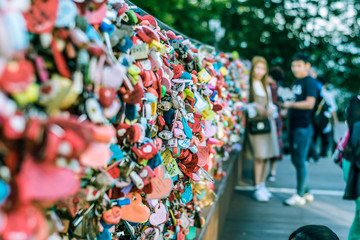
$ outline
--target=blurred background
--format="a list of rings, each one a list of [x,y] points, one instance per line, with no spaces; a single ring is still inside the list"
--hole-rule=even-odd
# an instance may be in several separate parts
[[[249,59],[256,55],[262,55],[269,61],[270,67],[279,66],[285,70],[286,76],[283,86],[291,86],[293,79],[290,68],[290,60],[294,53],[301,51],[307,52],[311,57],[313,65],[318,71],[318,75],[325,75],[330,81],[337,96],[337,102],[339,106],[339,118],[343,117],[343,105],[353,93],[357,93],[360,88],[360,41],[359,37],[360,11],[360,0],[348,0],[344,1],[330,0],[165,0],[132,0],[133,3],[165,23],[190,37],[215,46],[218,50],[228,52],[237,51],[242,58]]]

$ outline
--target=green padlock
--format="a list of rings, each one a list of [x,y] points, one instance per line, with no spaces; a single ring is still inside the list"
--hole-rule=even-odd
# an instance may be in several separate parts
[[[134,11],[130,10],[126,11],[126,13],[127,17],[128,15],[128,19],[127,24],[130,25],[135,25],[138,21],[138,19]]]

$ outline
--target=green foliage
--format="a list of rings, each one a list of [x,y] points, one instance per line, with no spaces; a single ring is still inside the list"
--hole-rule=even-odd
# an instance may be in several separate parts
[[[223,51],[229,51],[238,50],[241,56],[250,59],[256,55],[262,55],[268,60],[271,66],[280,66],[287,72],[287,80],[285,84],[290,85],[292,81],[292,75],[290,69],[290,59],[297,51],[304,51],[311,55],[313,64],[320,70],[320,74],[326,75],[332,83],[339,87],[343,87],[352,92],[357,92],[360,87],[360,82],[357,78],[360,74],[360,53],[359,28],[360,11],[355,10],[360,8],[359,0],[349,1],[329,0],[202,0],[133,0],[135,4],[177,30],[188,36],[217,47]],[[213,19],[221,20],[221,25],[226,31],[221,40],[215,37],[217,33],[212,31],[209,22]]]

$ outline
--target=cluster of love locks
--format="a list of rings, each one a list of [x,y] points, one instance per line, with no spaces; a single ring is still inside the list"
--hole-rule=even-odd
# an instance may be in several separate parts
[[[224,175],[222,164],[235,149],[240,139],[244,92],[245,66],[235,55],[212,52],[205,46],[196,46],[188,39],[159,27],[155,17],[142,14],[141,10],[122,1],[91,0],[0,0],[0,239],[8,240],[113,239],[195,239],[197,228],[202,228],[205,223],[201,208],[212,205],[216,197],[214,190],[214,179],[221,179]]]

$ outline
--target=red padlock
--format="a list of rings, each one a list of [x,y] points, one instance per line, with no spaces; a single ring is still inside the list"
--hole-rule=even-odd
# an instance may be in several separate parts
[[[16,113],[13,115],[9,116],[4,119],[3,126],[3,132],[4,136],[8,139],[20,139],[24,134],[26,127],[26,120],[24,115],[20,113]]]
[[[118,224],[120,222],[121,218],[121,208],[117,206],[115,206],[111,208],[113,209],[108,210],[104,212],[102,218],[105,223],[110,224]]]
[[[140,176],[144,183],[144,185],[148,185],[146,184],[150,183],[150,180],[155,177],[155,173],[154,172],[149,166],[146,166],[142,168],[138,173],[139,177]]]
[[[64,136],[61,141],[58,148],[59,154],[64,155],[62,156],[77,158],[86,149],[86,145],[87,145],[84,139],[73,131],[68,129],[69,130],[65,130]]]
[[[163,116],[158,116],[157,120],[157,124],[159,128],[158,131],[161,132],[164,128],[166,124],[164,119]]]
[[[117,127],[117,135],[119,142],[124,142],[122,141],[126,138],[128,130],[130,127],[131,126],[125,123],[120,123]]]
[[[173,69],[173,73],[174,73],[173,79],[175,79],[180,78],[181,74],[186,71],[184,69],[182,66],[183,65],[172,65]]]
[[[141,88],[139,84],[135,85],[135,86],[133,91],[128,90],[124,87],[121,87],[119,91],[120,92],[120,96],[123,101],[129,104],[136,104],[140,103],[142,98],[144,97],[144,93],[145,93],[143,88]]]
[[[138,148],[136,146],[132,146],[131,150],[133,151],[138,158],[138,162],[141,162],[143,159],[148,160],[152,158],[156,155],[158,151],[156,147],[152,144],[151,143],[147,143]]]
[[[180,160],[182,160],[188,157],[189,153],[190,153],[188,149],[181,149],[181,153],[180,154],[177,158]]]
[[[40,142],[44,131],[42,123],[40,119],[38,118],[30,118],[28,122],[25,134],[26,139],[27,139],[36,143],[38,143]]]
[[[186,97],[186,99],[191,106],[194,107],[196,100],[194,98]]]
[[[143,189],[142,190],[144,193],[149,194],[153,192],[153,185],[151,181],[146,185],[145,185]]]
[[[141,73],[140,74],[141,77],[143,82],[144,87],[149,87],[153,84],[154,80],[153,75],[150,73],[153,71],[147,70],[146,70]]]
[[[111,106],[116,97],[116,93],[115,89],[106,87],[101,87],[99,91],[99,102],[103,108],[104,107],[107,108]]]
[[[139,141],[141,137],[141,126],[140,124],[136,124],[131,126],[130,126],[128,130],[127,131],[127,140],[132,143],[135,143]]]

